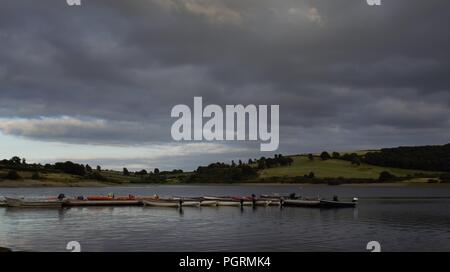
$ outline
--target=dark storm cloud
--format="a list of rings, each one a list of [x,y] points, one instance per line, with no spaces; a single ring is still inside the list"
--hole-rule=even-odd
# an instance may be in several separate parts
[[[80,8],[68,8],[63,1],[24,1],[7,0],[0,3],[0,117],[6,119],[0,126],[2,133],[33,138],[73,142],[119,144],[138,144],[170,141],[170,110],[174,104],[192,104],[194,94],[203,96],[205,104],[279,104],[281,109],[281,151],[292,153],[327,148],[346,149],[420,143],[441,143],[449,137],[450,96],[448,72],[450,68],[450,36],[445,28],[450,22],[448,15],[450,4],[446,0],[418,1],[405,0],[385,1],[380,8],[369,7],[363,0],[345,1],[312,0],[308,1],[280,0],[131,0],[127,1],[85,0]],[[49,118],[55,122],[42,123],[43,118]],[[72,124],[61,116],[73,117]]]

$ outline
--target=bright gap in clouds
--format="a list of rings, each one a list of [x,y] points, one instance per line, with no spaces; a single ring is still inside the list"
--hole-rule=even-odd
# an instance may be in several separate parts
[[[27,139],[23,137],[11,136],[0,133],[0,159],[8,159],[14,156],[25,157],[28,163],[51,163],[69,160],[80,163],[99,164],[105,169],[113,169],[120,170],[124,167],[128,167],[132,170],[159,168],[163,170],[171,170],[174,168],[183,168],[183,164],[178,163],[189,156],[196,156],[204,154],[224,154],[242,151],[242,148],[233,148],[222,144],[210,143],[168,143],[156,145],[128,146],[118,146],[79,144],[71,144],[48,141],[39,141]],[[168,164],[167,161],[171,156],[176,158],[173,164]],[[184,170],[193,170],[184,168]]]

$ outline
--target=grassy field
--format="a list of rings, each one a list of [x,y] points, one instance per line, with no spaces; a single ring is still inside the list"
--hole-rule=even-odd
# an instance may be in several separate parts
[[[350,162],[341,160],[330,160],[322,161],[319,157],[315,157],[314,161],[310,161],[307,156],[296,156],[291,158],[294,158],[294,163],[290,166],[273,168],[262,170],[259,175],[263,178],[273,177],[276,176],[280,177],[287,176],[289,177],[300,176],[314,172],[316,178],[336,178],[340,177],[347,178],[373,178],[377,179],[382,171],[388,171],[392,174],[399,177],[404,177],[418,173],[428,174],[431,176],[438,172],[430,172],[419,170],[410,170],[375,166],[371,165],[363,164],[359,166],[353,165]]]
[[[257,182],[276,177],[302,177],[313,171],[315,178],[328,178],[335,179],[339,178],[356,179],[372,179],[377,180],[381,172],[387,171],[398,177],[412,177],[407,179],[408,182],[427,183],[429,178],[435,178],[440,172],[431,172],[419,170],[410,170],[377,166],[365,164],[359,166],[353,165],[350,162],[342,160],[329,160],[323,161],[317,155],[312,162],[305,156],[298,155],[290,157],[294,160],[292,166],[270,168],[262,170],[258,172],[258,177],[247,182]],[[185,182],[191,178],[192,172],[165,174],[163,180],[149,180],[148,176],[144,177],[132,174],[125,177],[121,171],[115,171],[103,170],[101,174],[102,179],[94,179],[87,176],[79,176],[67,174],[55,171],[45,171],[39,172],[39,179],[33,179],[34,171],[17,171],[21,178],[17,180],[0,179],[0,187],[27,187],[50,186],[100,186],[121,185],[145,183],[155,183],[162,182],[166,184],[177,184]],[[6,176],[8,169],[0,169],[0,176]],[[414,177],[415,174],[421,174],[421,176]]]

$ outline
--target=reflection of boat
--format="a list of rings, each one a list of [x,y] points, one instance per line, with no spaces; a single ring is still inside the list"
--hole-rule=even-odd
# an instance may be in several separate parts
[[[351,208],[356,207],[357,203],[357,199],[354,199],[352,202],[348,202],[332,200],[320,200],[320,207],[323,208],[347,208],[345,207]]]
[[[63,203],[62,201],[56,200],[28,200],[16,198],[5,197],[6,205],[8,207],[17,207],[28,208],[26,207],[33,208],[39,208],[43,207],[56,208],[61,208]]]
[[[288,199],[283,201],[283,205],[286,206],[305,207],[319,207],[321,202],[319,201],[321,200],[314,200],[296,199]]]
[[[7,206],[6,201],[0,200],[0,207],[6,207]]]

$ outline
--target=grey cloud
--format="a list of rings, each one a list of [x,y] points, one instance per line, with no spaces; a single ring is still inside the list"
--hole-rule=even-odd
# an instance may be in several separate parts
[[[424,137],[431,143],[441,143],[449,136],[450,80],[447,74],[450,69],[450,36],[442,26],[449,25],[448,0],[416,1],[407,0],[387,1],[379,8],[368,7],[364,1],[288,0],[226,0],[140,0],[120,1],[94,0],[86,1],[81,8],[68,8],[63,1],[21,1],[5,0],[0,5],[0,117],[29,119],[69,117],[82,120],[104,120],[104,127],[76,127],[77,133],[65,124],[57,124],[64,131],[55,136],[55,130],[42,128],[37,131],[26,130],[18,125],[0,128],[5,133],[33,138],[69,142],[138,144],[152,142],[170,142],[170,108],[176,104],[192,104],[193,95],[202,95],[206,104],[279,104],[281,109],[281,151],[294,153],[334,145],[352,149],[363,147],[401,144],[400,139],[412,143],[422,143]]]

